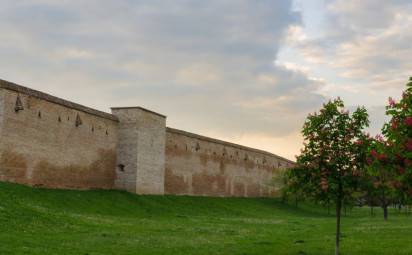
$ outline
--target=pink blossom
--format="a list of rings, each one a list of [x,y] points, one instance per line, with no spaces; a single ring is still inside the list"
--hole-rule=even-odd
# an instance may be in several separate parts
[[[362,145],[363,143],[364,142],[360,139],[354,142],[356,143],[354,144],[358,145]]]
[[[372,165],[373,161],[371,158],[367,158],[367,160],[366,160],[368,165]]]
[[[372,151],[371,149],[371,155],[375,158],[379,157],[378,156],[378,155],[377,151],[373,149]]]
[[[405,121],[403,122],[408,126],[412,126],[412,117],[406,117]]]
[[[395,107],[396,105],[395,99],[394,101],[393,98],[389,97],[389,103],[390,107]]]
[[[379,154],[378,155],[378,159],[381,161],[383,161],[387,159],[386,155],[383,153]]]
[[[412,140],[411,139],[409,140],[408,141],[405,146],[408,151],[412,151]]]
[[[383,138],[382,135],[379,134],[375,136],[375,139],[379,141],[379,142],[383,142]]]

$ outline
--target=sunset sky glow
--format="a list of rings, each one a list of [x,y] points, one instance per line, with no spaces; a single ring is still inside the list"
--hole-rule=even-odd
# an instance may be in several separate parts
[[[331,98],[341,96],[350,110],[362,104],[369,110],[371,122],[370,133],[378,133],[385,120],[384,109],[389,97],[399,98],[407,80],[412,74],[412,4],[410,0],[379,1],[373,0],[297,0],[293,1],[257,0],[111,0],[70,1],[40,0],[0,0],[0,78],[39,90],[91,107],[108,112],[111,106],[141,106],[167,115],[168,126],[269,151],[293,160],[302,145],[300,131],[305,117]]]

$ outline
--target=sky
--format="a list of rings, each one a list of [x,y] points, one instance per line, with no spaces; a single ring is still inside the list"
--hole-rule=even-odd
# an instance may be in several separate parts
[[[141,106],[166,115],[168,126],[272,152],[293,160],[302,146],[301,128],[307,115],[317,110],[330,99],[340,96],[351,110],[364,105],[368,110],[371,122],[370,133],[377,134],[386,120],[384,110],[388,97],[399,98],[412,71],[412,2],[408,0],[214,0],[34,0],[0,0],[0,78],[110,113],[110,107]]]

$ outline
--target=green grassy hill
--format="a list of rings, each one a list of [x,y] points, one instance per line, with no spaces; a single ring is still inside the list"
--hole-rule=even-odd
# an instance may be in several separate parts
[[[0,254],[174,254],[334,254],[334,216],[328,216],[325,209],[307,206],[297,209],[292,206],[285,205],[274,199],[217,198],[164,196],[140,196],[118,191],[78,191],[37,189],[14,184],[0,183]],[[385,223],[380,214],[374,217],[369,217],[369,209],[353,209],[348,216],[343,218],[343,233],[342,250],[343,254],[412,254],[412,218],[395,212],[390,215],[390,221]]]

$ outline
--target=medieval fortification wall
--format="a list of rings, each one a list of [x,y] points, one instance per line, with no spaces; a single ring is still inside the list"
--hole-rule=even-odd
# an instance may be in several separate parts
[[[113,189],[120,189],[139,194],[161,194],[256,197],[274,195],[279,188],[271,185],[272,176],[282,170],[292,166],[293,162],[270,153],[166,127],[166,116],[138,107],[112,108],[112,114],[102,112],[6,81],[0,80],[0,181],[8,181],[31,185],[58,188],[88,189],[92,188]]]
[[[200,195],[215,196],[249,196],[256,197],[273,195],[279,188],[272,185],[272,177],[275,171],[281,171],[293,165],[293,163],[270,153],[194,134],[171,128],[167,128],[166,139],[165,193],[170,194]]]
[[[0,81],[0,180],[9,181],[33,185],[62,188],[114,188],[114,171],[116,164],[116,149],[118,120],[112,115],[100,112],[56,98],[42,93],[9,83]]]

